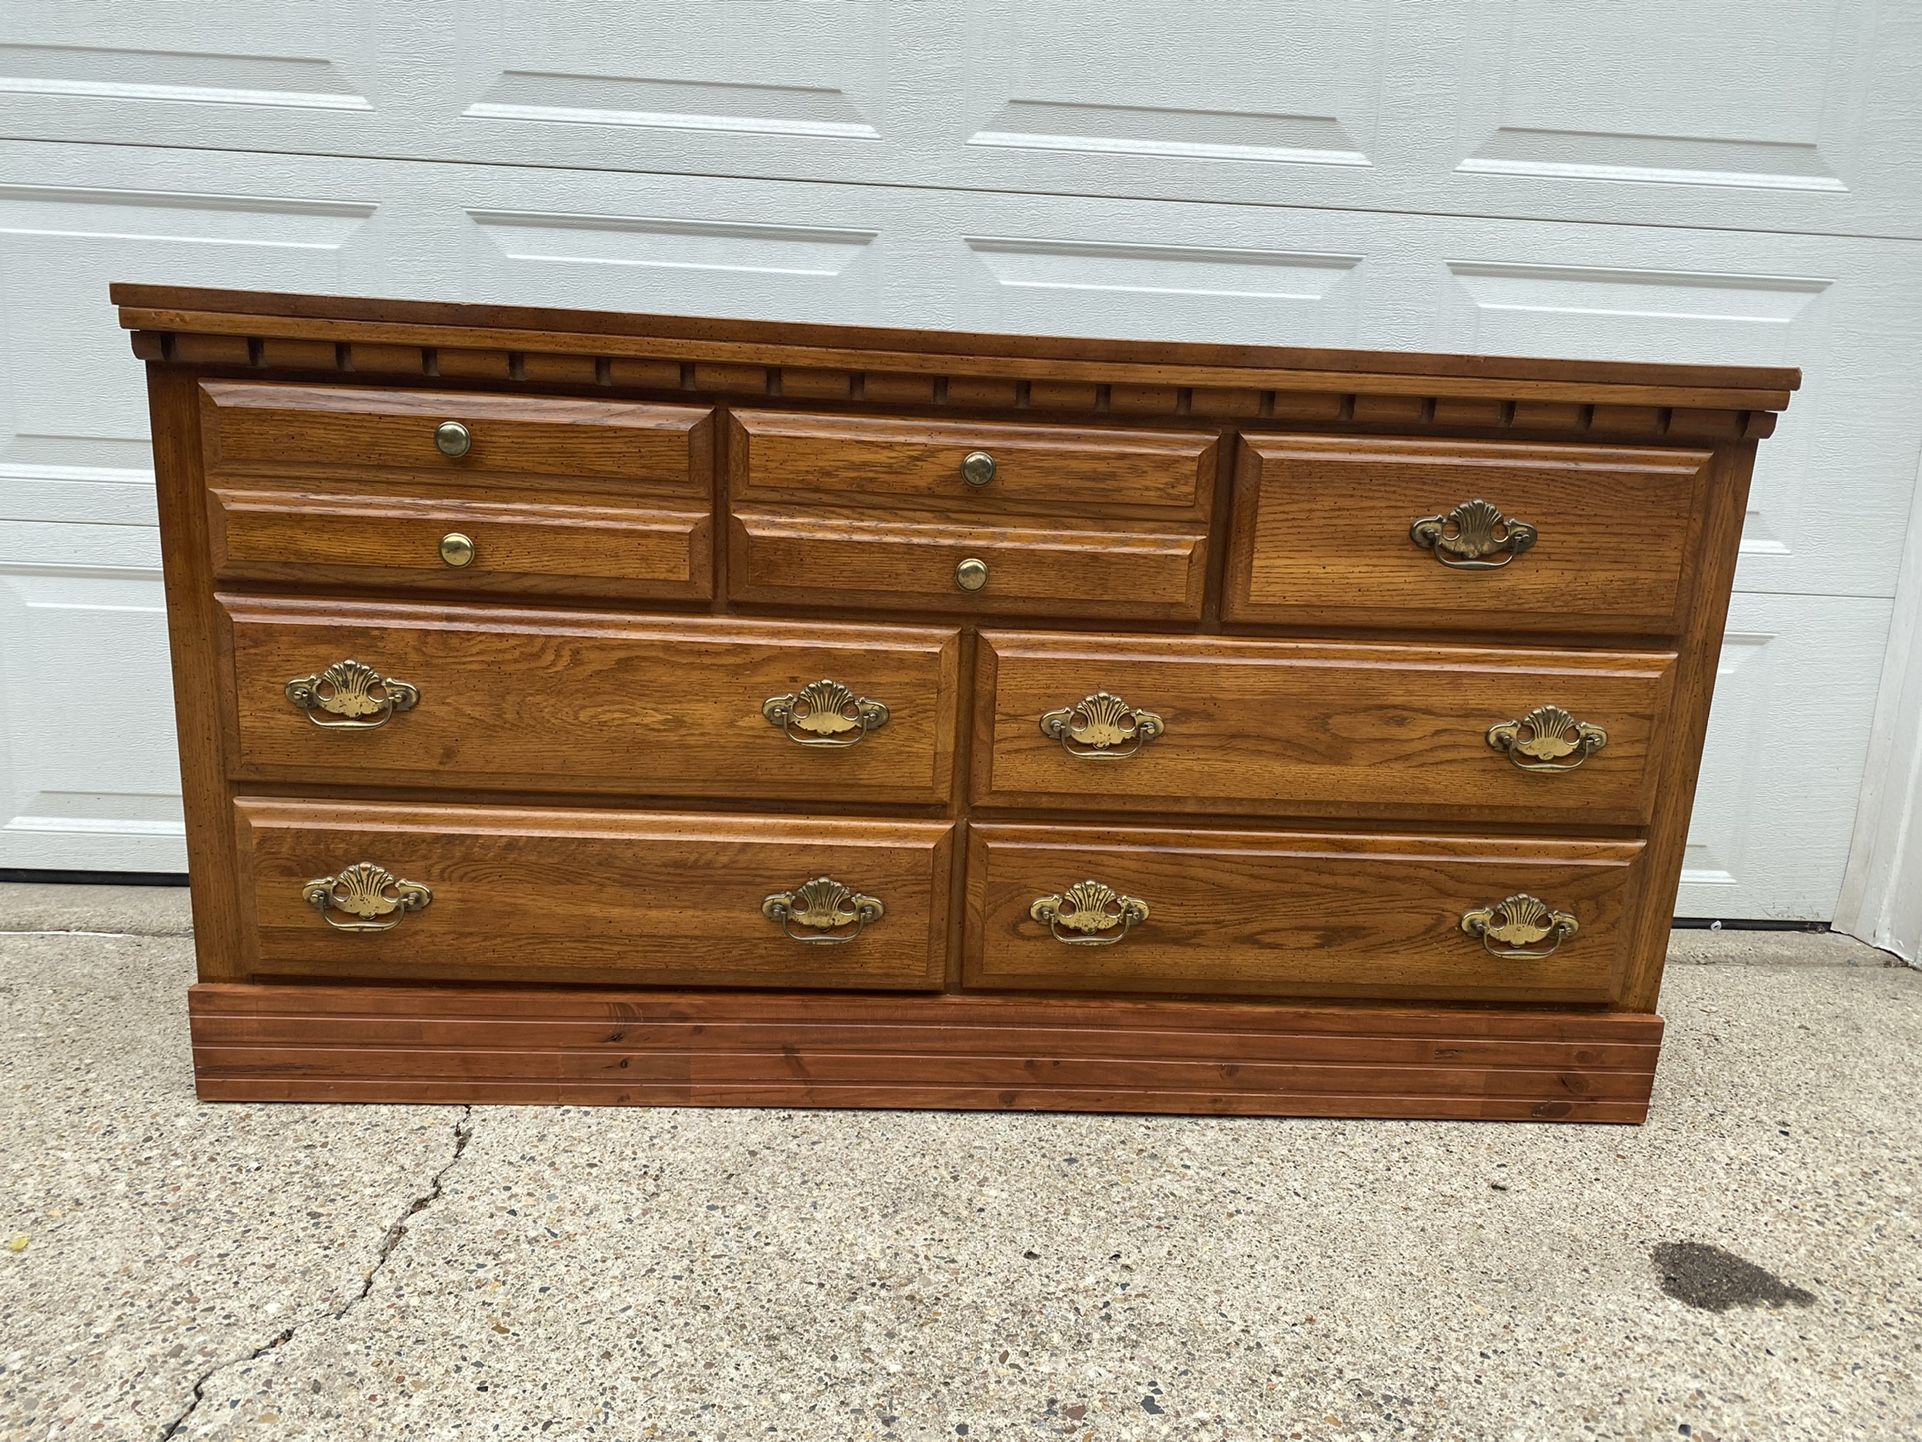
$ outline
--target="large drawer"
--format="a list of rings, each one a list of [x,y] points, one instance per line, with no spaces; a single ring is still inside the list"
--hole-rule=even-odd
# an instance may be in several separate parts
[[[783,501],[798,507],[841,506],[866,514],[878,504],[924,508],[964,521],[1017,513],[1087,515],[1092,507],[1105,514],[1160,513],[1206,522],[1215,486],[1218,439],[1210,433],[736,410],[730,417],[729,469],[731,498],[755,507]]]
[[[1651,814],[1671,706],[1673,653],[986,632],[979,641],[971,789],[976,804],[1132,811],[1425,817],[1641,825]]]
[[[951,824],[944,822],[847,822],[795,817],[695,817],[599,810],[570,811],[314,800],[241,799],[236,803],[243,915],[249,970],[262,975],[738,986],[930,989],[942,983],[947,938]]]
[[[958,636],[954,630],[635,616],[621,613],[311,601],[222,596],[233,672],[228,718],[233,775],[238,779],[646,795],[939,803],[950,796],[957,704]]]
[[[977,825],[970,829],[964,980],[972,987],[1019,990],[1598,1003],[1615,999],[1630,953],[1643,843],[1635,841]]]
[[[736,506],[731,515],[730,592],[736,599],[829,608],[845,606],[929,612],[1097,618],[1192,619],[1199,618],[1206,582],[1208,540],[1205,531],[1160,529],[1124,522],[1016,526],[875,519],[754,510]]]
[[[218,576],[294,584],[374,585],[456,592],[509,592],[656,599],[699,599],[712,595],[712,423],[707,408],[487,394],[203,381],[200,413],[214,570]]]
[[[1708,451],[1505,442],[1250,434],[1240,446],[1223,612],[1230,621],[1550,633],[1676,634],[1682,627],[1710,458]]]

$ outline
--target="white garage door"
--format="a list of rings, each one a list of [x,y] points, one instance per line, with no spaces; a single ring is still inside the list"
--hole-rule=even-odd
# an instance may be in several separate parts
[[[183,862],[140,372],[105,300],[109,279],[991,330],[1803,366],[1808,382],[1760,460],[1680,910],[1699,916],[1827,918],[1847,851],[1922,430],[1922,7],[1819,0],[1791,7],[1643,1],[1161,5],[847,0],[790,3],[491,0],[273,4],[8,0],[0,55],[0,867],[177,870]]]

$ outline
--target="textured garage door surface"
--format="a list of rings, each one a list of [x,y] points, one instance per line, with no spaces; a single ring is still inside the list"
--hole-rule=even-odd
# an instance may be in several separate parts
[[[1803,366],[1807,385],[1761,455],[1679,911],[1690,916],[1827,918],[1846,858],[1922,431],[1922,9],[1823,0],[1760,15],[1752,4],[1461,0],[1425,6],[1246,3],[1193,8],[1111,3],[1093,26],[1082,7],[1003,3],[525,3],[89,5],[11,0],[0,36],[0,756],[0,866],[169,870],[184,865],[141,379],[105,299],[109,279],[994,330]]]

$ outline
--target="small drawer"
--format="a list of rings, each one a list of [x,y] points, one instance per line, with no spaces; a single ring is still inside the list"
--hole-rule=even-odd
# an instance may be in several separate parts
[[[972,792],[976,804],[1132,811],[1268,813],[1637,825],[1649,819],[1670,718],[1674,653],[1527,649],[988,632],[979,638]]]
[[[259,975],[806,988],[932,989],[942,980],[946,945],[951,824],[944,822],[847,822],[796,817],[712,817],[318,800],[241,799],[236,808],[249,969]]]
[[[1012,513],[1087,515],[1092,506],[1112,515],[1160,511],[1205,524],[1215,488],[1218,437],[1204,433],[739,411],[731,414],[730,487],[733,498],[755,508],[778,501],[813,507],[838,506],[869,515],[877,504],[936,511],[962,520]]]
[[[954,630],[635,616],[619,613],[309,601],[222,596],[234,677],[228,721],[233,775],[242,781],[351,781],[355,784],[814,801],[829,808],[842,799],[937,805],[950,797],[956,717],[958,635]]]
[[[970,828],[964,978],[971,987],[1013,990],[1602,1003],[1615,999],[1629,958],[1643,847],[1635,841],[977,825]]]
[[[1710,455],[1707,451],[1497,442],[1261,434],[1245,436],[1239,456],[1223,611],[1228,621],[1434,629],[1473,628],[1498,633],[1676,634],[1681,630]]]
[[[731,519],[730,591],[737,599],[778,604],[844,606],[934,612],[1100,618],[1191,619],[1199,618],[1206,581],[1208,540],[1205,532],[1097,525],[1033,527],[915,523],[910,521],[811,517],[736,508]]]
[[[201,384],[201,422],[213,562],[218,577],[306,585],[381,585],[455,592],[508,592],[655,599],[701,599],[712,595],[712,420],[704,408],[449,392],[407,391],[209,381]]]

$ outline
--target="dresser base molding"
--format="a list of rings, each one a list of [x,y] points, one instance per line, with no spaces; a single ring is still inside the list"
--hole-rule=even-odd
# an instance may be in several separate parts
[[[1645,1120],[1663,1025],[1658,1015],[1153,1001],[1034,1000],[956,995],[917,997],[198,983],[189,994],[198,1095],[205,1101],[251,1101],[892,1108],[1635,1123]]]

